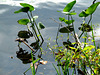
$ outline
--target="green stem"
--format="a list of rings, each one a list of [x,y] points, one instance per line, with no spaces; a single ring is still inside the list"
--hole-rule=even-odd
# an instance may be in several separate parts
[[[29,68],[22,74],[27,75],[25,73],[31,69],[31,67]]]
[[[29,15],[27,11],[27,14],[30,20],[30,22],[32,25],[31,26],[37,38],[36,40],[40,41],[39,40],[39,39],[35,28],[33,23],[32,22],[30,15]]]
[[[91,13],[90,18],[88,22],[88,26],[91,21],[92,19],[92,14]]]
[[[42,41],[40,45],[41,46],[43,44],[44,40],[42,36],[38,27],[36,21],[35,22],[33,18],[33,23],[35,23],[35,25],[41,38],[42,40]],[[33,17],[32,12],[30,12],[31,14],[32,19]],[[39,40],[40,40],[40,39],[39,38]]]
[[[92,33],[93,41],[95,48],[95,52],[96,50],[96,45],[94,36],[92,24],[91,25],[92,29]]]
[[[34,74],[36,73],[34,63],[32,63],[33,65],[33,69],[31,66],[32,74],[32,75],[36,75]],[[34,62],[32,51],[31,52],[32,61]]]

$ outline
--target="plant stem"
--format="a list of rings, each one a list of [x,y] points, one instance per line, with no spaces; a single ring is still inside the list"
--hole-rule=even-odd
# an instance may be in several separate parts
[[[91,25],[92,29],[92,33],[93,41],[95,48],[95,52],[96,50],[96,45],[94,36],[92,24]]]
[[[34,31],[35,34],[37,38],[36,40],[38,41],[39,41],[39,40],[35,27],[34,26],[34,22],[33,24],[30,16],[27,11],[27,14],[30,20],[31,26]],[[37,40],[37,39],[38,39],[38,40]]]

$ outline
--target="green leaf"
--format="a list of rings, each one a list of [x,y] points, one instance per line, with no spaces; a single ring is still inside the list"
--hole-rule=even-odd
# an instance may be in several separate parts
[[[85,11],[82,11],[79,15],[79,17],[86,17],[90,14],[86,14]]]
[[[34,7],[32,5],[25,3],[20,3],[21,6],[25,7],[29,7],[29,11],[32,12],[30,11],[34,11]]]
[[[38,23],[39,29],[44,29],[46,27],[40,22]]]
[[[18,37],[23,38],[27,38],[25,39],[30,38],[30,33],[27,31],[19,31],[18,33]]]
[[[29,23],[29,19],[21,19],[17,21],[19,24],[23,25],[27,25]]]
[[[98,3],[93,4],[87,9],[86,10],[81,12],[79,15],[79,17],[86,17],[94,13],[97,7],[100,3],[100,2],[96,2]]]
[[[20,10],[13,12],[16,13],[25,12],[26,14],[29,10],[29,7],[23,7],[25,8],[21,8]]]
[[[76,15],[75,11],[70,11],[72,12],[61,12],[64,13],[67,15]]]
[[[66,24],[70,24],[74,22],[74,20],[67,20],[63,17],[64,18],[59,17],[59,19],[61,22],[65,22]]]
[[[98,2],[96,3],[91,5],[85,12],[85,13],[90,15],[94,13],[97,7],[100,3],[100,2]]]
[[[70,24],[74,22],[74,20],[66,20],[65,18],[64,22],[67,24]]]
[[[65,20],[64,16],[63,18],[59,17],[59,19],[61,22]]]
[[[56,71],[58,75],[60,75],[60,74],[56,66],[52,63],[52,64]]]
[[[34,64],[41,59],[39,57],[38,59],[33,61],[33,65]]]
[[[65,26],[67,27],[60,28],[59,32],[62,33],[69,33],[75,30],[74,29],[72,26]]]
[[[64,7],[63,12],[69,12],[72,8],[76,2],[76,0],[73,1],[67,4],[65,8]]]
[[[39,42],[37,41],[30,44],[32,45],[29,45],[35,49],[39,49]]]

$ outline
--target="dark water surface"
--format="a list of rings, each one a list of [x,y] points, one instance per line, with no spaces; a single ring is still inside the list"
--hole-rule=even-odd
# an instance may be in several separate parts
[[[14,10],[15,11],[21,8],[18,6],[12,6],[5,4],[0,4],[0,75],[23,75],[22,73],[30,67],[30,64],[22,64],[22,63],[16,56],[16,51],[18,51],[17,42],[15,42],[15,40],[17,37],[17,33],[19,30],[23,30],[27,28],[24,26],[19,25],[17,22],[17,20],[23,18],[27,18],[26,14],[21,13],[17,14],[14,14]],[[43,55],[44,60],[48,61],[49,62],[45,65],[40,65],[39,67],[36,75],[56,75],[56,71],[55,71],[53,66],[52,63],[56,64],[53,57],[50,54],[49,50],[46,50],[46,46],[47,40],[50,36],[51,38],[51,40],[55,40],[55,36],[57,31],[58,24],[56,23],[52,20],[49,18],[53,18],[57,20],[57,22],[59,17],[63,17],[66,16],[56,11],[58,10],[62,10],[66,5],[66,3],[57,4],[50,2],[47,3],[40,3],[39,6],[41,8],[36,8],[35,12],[34,10],[34,15],[38,15],[40,17],[36,20],[39,21],[41,21],[46,27],[46,29],[42,30],[41,31],[44,37],[45,41],[43,45],[43,50],[44,48],[47,53],[46,55]],[[75,15],[74,17],[75,21],[75,27],[77,32],[77,30],[78,26],[82,23],[82,19],[78,17],[78,15],[83,9],[86,9],[91,2],[90,1],[92,0],[88,0],[88,5],[84,5],[87,2],[83,0],[82,1],[80,4],[76,4],[76,6],[74,8],[77,13],[76,17]],[[99,24],[100,26],[100,5],[94,14],[93,17],[93,24]],[[31,71],[30,69],[27,73],[27,75],[31,75]],[[99,28],[97,34],[99,35]],[[11,60],[11,55],[14,58],[12,59]],[[26,46],[25,48],[28,50],[28,49]],[[82,4],[83,3],[83,6]]]

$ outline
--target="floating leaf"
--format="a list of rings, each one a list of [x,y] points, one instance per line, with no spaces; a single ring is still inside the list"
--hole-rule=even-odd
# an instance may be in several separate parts
[[[64,7],[63,12],[69,12],[72,8],[76,2],[76,0],[73,1],[67,4],[65,8]]]
[[[46,27],[40,22],[38,23],[39,29],[44,29]]]
[[[18,37],[23,38],[30,38],[30,33],[27,31],[19,31],[18,33]]]
[[[34,7],[32,5],[25,3],[20,3],[21,6],[25,7],[29,7],[29,11],[32,12],[30,11],[34,11]]]
[[[29,10],[29,7],[23,7],[25,8],[21,8],[20,10],[13,12],[16,13],[25,12],[26,14]]]
[[[19,24],[23,25],[27,25],[29,23],[29,19],[21,19],[17,21]]]
[[[69,33],[73,31],[75,29],[71,26],[67,26],[62,28],[58,31],[61,33]]]

